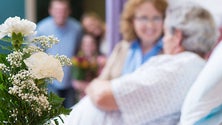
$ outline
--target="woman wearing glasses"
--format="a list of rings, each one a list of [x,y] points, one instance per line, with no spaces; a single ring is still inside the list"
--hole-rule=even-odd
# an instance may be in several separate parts
[[[151,57],[162,53],[162,44],[163,26],[163,22],[165,15],[165,11],[167,7],[167,4],[165,0],[128,0],[124,8],[122,15],[120,24],[121,32],[123,36],[123,41],[116,45],[106,65],[99,78],[105,80],[110,80],[118,77],[132,72],[145,62]]]

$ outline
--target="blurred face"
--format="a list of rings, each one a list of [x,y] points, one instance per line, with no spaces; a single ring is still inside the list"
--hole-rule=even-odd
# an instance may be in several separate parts
[[[164,42],[163,47],[165,55],[166,54],[176,54],[182,51],[183,51],[183,47],[181,46],[181,42],[182,38],[181,31],[177,30],[173,32],[175,33],[170,32],[170,30],[168,28],[164,27],[164,31],[163,44]]]
[[[162,34],[163,30],[163,15],[155,8],[153,4],[149,2],[146,2],[137,7],[137,8],[135,11],[134,19],[133,22],[135,31],[138,37],[141,41],[142,42],[155,43],[159,38]]]
[[[84,36],[83,36],[81,48],[85,55],[88,56],[93,55],[96,51],[96,42],[94,38],[91,37],[93,36],[86,35]]]
[[[52,1],[49,11],[50,15],[54,18],[55,23],[59,26],[63,26],[65,23],[70,13],[70,10],[68,5],[66,5],[68,4],[64,2],[54,1],[53,3]]]
[[[174,47],[173,37],[171,32],[166,28],[164,28],[164,33],[163,42],[164,44],[163,45],[164,53],[166,54],[170,54]]]
[[[87,32],[95,36],[96,37],[97,37],[101,36],[103,32],[102,27],[102,26],[101,22],[96,19],[95,19],[91,17],[85,17],[82,22],[83,27],[86,31]]]

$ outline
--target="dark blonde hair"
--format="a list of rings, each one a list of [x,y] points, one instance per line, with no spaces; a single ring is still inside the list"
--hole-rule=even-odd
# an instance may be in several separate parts
[[[102,31],[102,35],[101,33],[102,37],[105,33],[105,23],[100,16],[96,13],[92,11],[88,11],[90,12],[86,12],[82,15],[81,20],[82,23],[85,18],[90,18],[94,20],[97,20],[100,24]]]
[[[81,20],[82,22],[84,18],[92,18],[97,20],[101,22],[103,22],[101,18],[97,13],[93,12],[86,12],[82,15]]]
[[[135,32],[134,27],[132,25],[132,21],[134,17],[135,11],[136,8],[140,5],[146,2],[148,2],[152,3],[157,10],[165,17],[165,12],[168,4],[167,4],[166,0],[128,0],[125,5],[124,8],[121,18],[120,25],[120,32],[122,33],[123,37],[123,39],[127,41],[131,41],[137,38],[137,36]]]

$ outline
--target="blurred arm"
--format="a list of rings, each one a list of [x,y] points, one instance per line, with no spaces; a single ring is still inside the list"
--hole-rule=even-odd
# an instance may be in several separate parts
[[[89,96],[94,104],[99,108],[107,111],[117,110],[118,108],[116,101],[114,97],[112,89],[111,82],[103,80],[101,80],[95,79],[97,80],[93,80],[88,87],[87,86],[86,92]]]

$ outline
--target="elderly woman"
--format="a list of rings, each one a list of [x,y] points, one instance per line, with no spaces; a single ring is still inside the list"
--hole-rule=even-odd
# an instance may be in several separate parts
[[[110,81],[94,80],[88,88],[87,92],[90,98],[86,98],[73,108],[69,118],[69,125],[89,125],[93,124],[100,125],[142,125],[146,124],[153,125],[174,125],[178,123],[180,115],[180,111],[182,104],[187,92],[199,73],[205,65],[205,61],[202,57],[211,50],[217,38],[217,33],[214,22],[209,12],[201,7],[191,3],[185,3],[182,5],[169,8],[167,14],[164,26],[165,27],[164,46],[164,51],[165,55],[161,55],[154,57],[149,61],[140,67],[139,69],[132,73]]]

